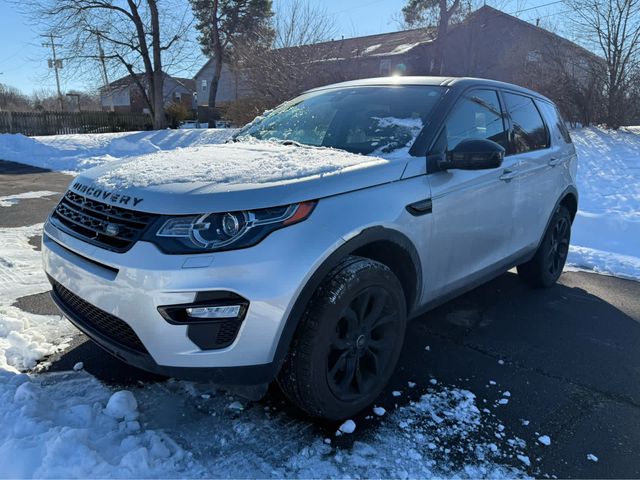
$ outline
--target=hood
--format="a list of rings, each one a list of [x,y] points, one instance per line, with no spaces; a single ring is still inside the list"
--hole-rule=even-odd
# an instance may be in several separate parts
[[[265,141],[254,141],[184,148],[127,158],[88,170],[71,183],[71,190],[110,204],[151,213],[172,214],[186,214],[266,208],[320,198],[390,182],[401,178],[407,162],[354,154],[336,149],[288,145]]]

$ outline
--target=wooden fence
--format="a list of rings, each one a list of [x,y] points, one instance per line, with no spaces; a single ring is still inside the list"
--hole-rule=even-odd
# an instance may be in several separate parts
[[[147,130],[152,128],[151,118],[148,114],[93,111],[81,112],[12,112],[0,111],[0,133],[19,133],[29,136],[86,133],[100,133]]]

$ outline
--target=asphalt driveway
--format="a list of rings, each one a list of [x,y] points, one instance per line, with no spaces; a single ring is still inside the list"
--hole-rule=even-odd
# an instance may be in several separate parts
[[[532,463],[529,473],[538,476],[618,478],[640,477],[640,283],[581,272],[566,272],[556,286],[546,290],[530,290],[511,272],[438,308],[410,324],[403,357],[382,404],[390,409],[396,404],[419,398],[433,377],[439,383],[467,389],[476,394],[478,406],[494,405],[504,389],[511,393],[509,402],[492,412],[512,435],[530,439],[542,435],[551,436],[552,444],[547,446],[528,440],[526,450]],[[80,335],[70,348],[52,360],[52,370],[70,369],[78,361],[84,361],[86,370],[106,382],[126,385],[134,382],[163,380],[118,362]],[[44,190],[63,193],[70,180],[69,176],[0,161],[0,197],[17,193]],[[56,196],[42,198],[21,200],[20,205],[0,210],[0,229],[42,222],[56,202]],[[47,294],[21,298],[17,303],[20,308],[36,313],[57,313]],[[363,416],[357,420],[359,430],[376,428],[376,423]],[[391,396],[392,390],[405,390],[400,400]],[[272,390],[265,402],[278,400],[278,393]],[[586,453],[598,455],[599,462],[588,461]],[[335,425],[317,425],[319,429],[335,430]],[[407,382],[415,382],[418,386],[407,391]]]

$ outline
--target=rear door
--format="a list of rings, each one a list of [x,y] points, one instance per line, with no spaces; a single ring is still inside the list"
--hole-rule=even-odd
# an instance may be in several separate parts
[[[500,168],[485,170],[458,170],[440,171],[429,175],[432,197],[434,227],[427,255],[429,259],[425,282],[429,292],[428,297],[439,296],[468,284],[512,254],[511,240],[513,227],[515,187],[515,159],[507,159]],[[483,88],[465,92],[448,115],[441,133],[431,154],[440,154],[453,149],[461,141],[471,139],[491,139],[507,148],[508,128],[497,91]]]
[[[563,180],[557,168],[565,159],[560,146],[551,138],[549,126],[544,120],[538,104],[532,97],[513,92],[505,91],[503,96],[511,124],[511,133],[508,151],[508,157],[511,163],[515,163],[518,175],[514,183],[516,187],[514,233],[513,240],[515,248],[522,252],[536,248],[541,238],[551,213],[561,192]]]

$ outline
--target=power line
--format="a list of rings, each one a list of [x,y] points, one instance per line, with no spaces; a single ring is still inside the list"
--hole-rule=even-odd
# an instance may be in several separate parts
[[[558,0],[544,4],[526,8],[517,10],[517,11],[507,13],[510,15],[514,15],[528,11],[546,7],[564,2],[564,0]]]

